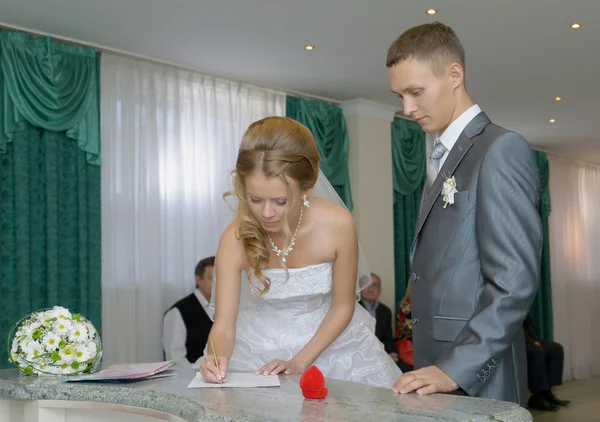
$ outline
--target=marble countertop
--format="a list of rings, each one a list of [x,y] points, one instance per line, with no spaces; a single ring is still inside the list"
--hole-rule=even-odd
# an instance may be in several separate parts
[[[363,422],[373,420],[381,421],[488,421],[521,422],[533,420],[531,414],[525,409],[515,404],[491,400],[449,395],[418,396],[414,394],[396,395],[389,390],[343,381],[327,380],[328,397],[321,401],[304,400],[299,387],[299,376],[280,376],[281,387],[242,389],[231,388],[199,389],[186,389],[195,374],[195,370],[182,366],[174,377],[123,383],[63,383],[52,377],[24,376],[16,369],[0,370],[0,398],[39,400],[64,400],[109,403],[140,407],[167,413],[189,422],[212,421],[308,421],[312,422],[329,421],[351,421]]]

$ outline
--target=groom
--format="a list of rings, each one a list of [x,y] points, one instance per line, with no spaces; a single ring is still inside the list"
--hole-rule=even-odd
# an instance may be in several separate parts
[[[424,131],[438,134],[428,161],[427,178],[411,256],[413,273],[411,293],[415,370],[400,377],[393,387],[393,392],[426,394],[452,392],[525,404],[527,389],[526,353],[522,325],[537,291],[540,272],[542,225],[538,214],[539,180],[535,157],[527,142],[518,134],[495,125],[470,98],[465,85],[465,52],[455,32],[447,26],[438,22],[410,28],[389,47],[387,59],[391,89],[402,101],[404,114],[419,123]]]

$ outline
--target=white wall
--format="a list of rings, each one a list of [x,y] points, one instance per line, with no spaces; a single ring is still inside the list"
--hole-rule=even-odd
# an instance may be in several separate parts
[[[353,212],[357,225],[359,237],[372,271],[381,276],[382,286],[381,302],[390,307],[395,315],[394,249],[393,242],[393,194],[391,144],[391,124],[396,108],[364,100],[358,99],[343,104],[350,142],[349,157],[349,171],[354,207]]]

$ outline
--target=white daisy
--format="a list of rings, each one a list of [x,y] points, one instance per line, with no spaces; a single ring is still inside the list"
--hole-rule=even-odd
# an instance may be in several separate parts
[[[53,351],[57,349],[61,340],[60,336],[54,333],[50,332],[43,337],[42,343],[46,350],[49,351]]]
[[[25,337],[19,342],[19,346],[22,352],[23,351],[27,350],[30,347],[30,343],[34,342],[34,339],[31,337]]]
[[[30,324],[23,326],[23,334],[26,336],[32,336],[33,332],[37,329],[41,327],[41,323],[39,321],[35,321]]]
[[[96,356],[97,352],[97,347],[95,342],[94,341],[90,341],[85,345],[91,356],[92,357]]]
[[[47,328],[52,326],[52,324],[55,318],[50,312],[45,312],[40,316],[39,320],[42,326]]]
[[[72,325],[72,324],[71,320],[67,319],[57,319],[54,324],[54,328],[56,332],[57,333],[61,335],[67,335],[69,331]]]
[[[26,360],[31,361],[39,357],[44,354],[44,352],[42,346],[39,342],[38,342],[34,340],[28,342],[27,346],[23,349],[26,354]]]
[[[88,341],[88,331],[87,327],[83,324],[80,323],[76,323],[71,326],[69,333],[69,340],[72,342],[82,343]]]
[[[66,308],[57,306],[50,311],[53,316],[54,317],[60,319],[71,319],[72,315]]]
[[[75,347],[71,344],[67,344],[67,345],[59,350],[59,354],[61,358],[62,361],[67,362],[71,362],[76,359],[76,352]]]
[[[89,348],[84,345],[78,345],[75,350],[75,352],[76,358],[78,362],[85,362],[91,359],[94,355],[92,355],[90,350],[89,349]]]

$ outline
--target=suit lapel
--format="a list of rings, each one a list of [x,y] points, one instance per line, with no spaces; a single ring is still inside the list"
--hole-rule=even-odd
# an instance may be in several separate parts
[[[417,223],[416,234],[418,235],[435,202],[442,190],[446,177],[450,177],[458,165],[472,145],[471,139],[462,132],[439,172],[429,192],[425,198]]]
[[[458,166],[466,154],[473,144],[472,138],[481,133],[490,121],[486,114],[481,112],[466,126],[452,149],[439,172],[429,192],[426,196],[422,204],[416,226],[415,241],[418,237],[421,230],[435,202],[442,190],[446,177],[451,177]],[[413,247],[415,246],[413,241]]]

